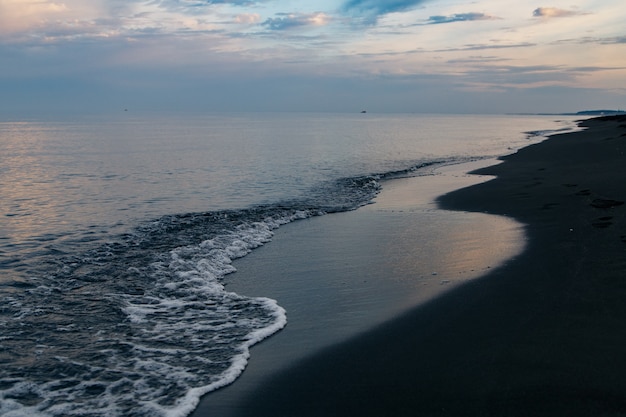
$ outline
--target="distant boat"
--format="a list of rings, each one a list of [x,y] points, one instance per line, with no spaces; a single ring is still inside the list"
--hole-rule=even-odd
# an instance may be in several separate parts
[[[362,110],[361,113],[363,114],[368,112],[366,110]]]

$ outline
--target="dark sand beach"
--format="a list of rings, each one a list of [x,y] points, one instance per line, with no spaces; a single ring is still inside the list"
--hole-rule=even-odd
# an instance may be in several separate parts
[[[441,178],[437,190],[450,178],[450,189],[461,188],[438,198],[439,211],[425,191],[416,202],[408,197],[419,178],[397,183],[375,204],[354,212],[308,220],[279,229],[275,241],[243,259],[231,283],[238,293],[244,289],[277,299],[288,310],[289,324],[284,330],[254,348],[248,368],[235,384],[205,396],[194,416],[626,416],[626,204],[626,118],[613,117],[583,122],[587,130],[555,136],[505,158],[503,163],[478,169],[477,173],[497,177],[487,182],[455,173]],[[431,242],[420,241],[420,232],[430,227]],[[281,284],[272,284],[279,274]]]

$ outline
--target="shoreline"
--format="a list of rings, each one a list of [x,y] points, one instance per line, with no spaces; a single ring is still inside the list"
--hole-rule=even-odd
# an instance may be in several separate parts
[[[381,322],[376,328],[329,345],[305,358],[296,358],[285,367],[258,377],[221,408],[209,405],[221,392],[210,393],[192,416],[382,416],[478,416],[614,416],[626,414],[626,359],[622,353],[626,340],[626,278],[626,206],[620,203],[626,200],[626,120],[618,116],[584,121],[587,130],[557,135],[503,158],[503,163],[472,172],[484,175],[496,175],[496,179],[453,191],[436,199],[440,207],[450,211],[501,214],[526,224],[527,247],[519,256],[487,271],[478,279],[469,280],[389,321]],[[257,347],[268,346],[279,333]],[[255,346],[250,364],[255,362]]]
[[[498,161],[492,159],[439,167],[430,175],[384,181],[381,193],[375,198],[374,203],[349,212],[335,213],[294,222],[278,229],[272,241],[235,262],[237,272],[225,278],[226,289],[248,296],[271,297],[287,310],[288,322],[284,329],[252,348],[248,366],[234,383],[204,396],[191,417],[222,417],[246,414],[241,407],[245,399],[269,376],[293,366],[307,357],[364,333],[381,324],[470,280],[478,278],[490,269],[520,253],[523,248],[523,226],[511,219],[478,213],[444,211],[437,208],[435,198],[443,192],[486,181],[491,177],[467,175],[467,171],[491,165]],[[488,243],[500,240],[501,244],[486,251]],[[481,233],[472,233],[478,223]]]

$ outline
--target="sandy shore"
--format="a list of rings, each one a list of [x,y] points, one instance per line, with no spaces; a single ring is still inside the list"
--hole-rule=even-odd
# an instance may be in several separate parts
[[[507,157],[502,164],[478,170],[481,174],[498,176],[496,180],[470,185],[480,180],[455,173],[443,175],[431,190],[417,179],[390,183],[378,203],[361,210],[299,222],[279,230],[274,242],[243,259],[233,277],[233,290],[249,295],[262,295],[277,298],[289,313],[288,328],[253,349],[249,367],[234,385],[206,396],[193,416],[609,416],[626,415],[626,232],[626,168],[626,120],[587,121],[588,131],[559,135]],[[451,189],[467,186],[437,199],[440,206],[452,212],[435,209],[428,194],[446,183]],[[520,223],[484,213],[503,215],[525,224],[526,246],[522,247]]]

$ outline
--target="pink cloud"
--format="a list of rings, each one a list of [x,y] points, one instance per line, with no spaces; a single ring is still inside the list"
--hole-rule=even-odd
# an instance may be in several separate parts
[[[536,17],[548,18],[559,17],[566,17],[578,15],[583,14],[577,11],[561,9],[553,7],[539,7],[533,11],[533,16]]]

